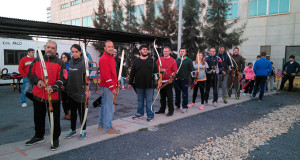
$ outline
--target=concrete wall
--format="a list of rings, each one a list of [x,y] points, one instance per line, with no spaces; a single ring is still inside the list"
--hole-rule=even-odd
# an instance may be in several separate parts
[[[300,46],[300,0],[290,0],[290,13],[276,15],[272,15],[255,17],[248,17],[248,0],[240,0],[239,11],[240,20],[247,23],[247,25],[243,37],[249,39],[241,45],[241,54],[245,57],[247,62],[251,62],[255,60],[256,56],[260,53],[260,47],[263,46],[270,45],[271,49],[270,60],[274,62],[274,66],[276,69],[282,67],[282,61],[285,56],[285,50],[286,46]],[[296,56],[300,56],[299,52]]]

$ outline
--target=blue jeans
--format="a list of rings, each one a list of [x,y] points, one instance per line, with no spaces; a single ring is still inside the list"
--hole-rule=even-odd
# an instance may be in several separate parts
[[[264,93],[264,89],[266,84],[267,76],[256,76],[255,81],[254,89],[252,95],[254,97],[255,97],[259,87],[260,87],[260,90],[259,99],[262,100]]]
[[[185,108],[189,108],[187,107],[188,101],[188,93],[189,79],[180,79],[176,80],[174,85],[175,91],[175,106],[176,104],[177,108],[180,108],[181,100],[181,91],[182,93],[182,107]]]
[[[120,80],[122,88],[124,85],[124,81],[126,78],[121,76],[121,80]]]
[[[100,87],[101,97],[102,95],[102,101],[100,110],[99,114],[98,125],[99,127],[102,126],[104,127],[104,131],[105,131],[109,130],[112,126],[112,124],[111,122],[113,118],[114,114],[114,110],[113,99],[114,97],[111,90],[108,88],[104,87]]]
[[[147,117],[150,118],[154,118],[154,114],[151,109],[151,105],[153,101],[153,99],[154,89],[152,88],[144,89],[136,88],[137,95],[138,101],[138,106],[136,115],[139,116],[143,116],[144,114],[144,101],[146,101],[146,109]]]
[[[27,77],[23,77],[23,84],[21,94],[21,103],[26,103],[26,93],[30,87],[31,89],[32,87],[32,86],[30,82]]]

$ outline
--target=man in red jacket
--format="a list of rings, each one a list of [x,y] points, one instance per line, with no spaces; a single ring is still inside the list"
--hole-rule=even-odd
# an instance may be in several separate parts
[[[19,72],[23,78],[23,85],[21,95],[21,106],[23,107],[27,107],[26,100],[26,93],[30,87],[31,89],[32,87],[32,86],[27,77],[28,71],[29,71],[29,67],[32,62],[34,59],[34,49],[30,48],[27,51],[27,56],[24,57],[20,60],[18,69],[19,71]]]
[[[175,60],[171,57],[170,58],[171,50],[169,47],[165,47],[163,50],[163,54],[164,56],[160,58],[162,65],[162,71],[160,72],[163,72],[162,85],[166,85],[160,90],[161,101],[160,99],[161,106],[159,110],[160,111],[154,112],[157,114],[163,114],[165,113],[166,105],[166,99],[168,99],[168,112],[167,116],[172,116],[174,111],[173,94],[172,88],[173,88],[171,77],[176,75],[177,69],[177,64]],[[158,67],[160,66],[160,63],[158,59],[156,63],[157,63]]]
[[[99,61],[100,79],[100,89],[102,98],[102,102],[99,115],[98,124],[98,130],[104,130],[106,135],[107,134],[119,134],[121,130],[116,130],[116,129],[112,127],[112,123],[111,122],[113,118],[114,114],[114,107],[113,102],[114,96],[118,95],[116,88],[117,82],[117,78],[115,60],[113,56],[113,52],[114,48],[113,42],[109,40],[105,42],[104,50],[105,50]]]
[[[35,132],[35,136],[30,140],[26,142],[26,145],[33,145],[44,141],[45,127],[45,119],[49,104],[48,99],[48,95],[47,91],[51,92],[51,97],[52,101],[54,122],[53,145],[51,148],[52,151],[59,149],[59,137],[61,133],[60,122],[60,105],[59,92],[56,92],[67,82],[67,71],[64,62],[56,57],[57,45],[54,41],[48,41],[45,47],[45,52],[44,59],[48,75],[48,88],[46,88],[45,79],[41,61],[40,58],[35,58],[31,65],[30,64],[28,78],[33,85],[33,95],[35,99],[34,103],[34,116]]]

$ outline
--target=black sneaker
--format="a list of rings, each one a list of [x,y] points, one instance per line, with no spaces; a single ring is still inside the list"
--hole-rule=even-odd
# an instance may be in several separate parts
[[[155,118],[151,117],[148,117],[147,120],[149,122],[150,122]]]
[[[25,143],[28,147],[29,146],[36,144],[41,143],[45,141],[44,138],[38,138],[34,136],[33,138]]]
[[[168,117],[173,115],[173,113],[168,113],[167,115]]]
[[[143,116],[137,115],[136,115],[131,118],[135,120],[142,118],[141,117]]]
[[[51,151],[55,151],[55,150],[59,149],[59,140],[54,140],[53,142],[53,146],[51,146]]]
[[[156,114],[165,114],[165,112],[159,111],[157,112],[154,113]]]

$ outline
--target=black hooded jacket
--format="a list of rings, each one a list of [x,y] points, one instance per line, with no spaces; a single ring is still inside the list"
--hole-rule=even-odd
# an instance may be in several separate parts
[[[84,58],[82,54],[81,54],[80,58],[76,59],[75,60],[73,56],[69,64],[69,69],[68,82],[66,87],[66,91],[67,91],[69,97],[73,99],[75,101],[79,103],[85,103],[85,93],[86,85],[85,78],[86,70]]]

